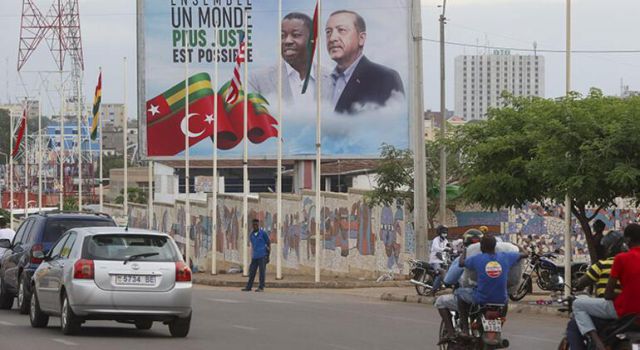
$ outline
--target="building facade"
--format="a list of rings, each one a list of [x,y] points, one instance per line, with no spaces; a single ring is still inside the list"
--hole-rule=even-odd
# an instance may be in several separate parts
[[[491,54],[459,56],[455,58],[455,115],[460,116],[467,121],[486,119],[486,114],[490,108],[503,106],[505,102],[501,96],[504,91],[515,96],[530,96],[545,97],[545,65],[544,57],[537,55],[511,55],[508,51],[496,50]]]

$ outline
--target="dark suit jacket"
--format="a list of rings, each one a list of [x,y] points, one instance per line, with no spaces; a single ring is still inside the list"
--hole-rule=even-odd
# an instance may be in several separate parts
[[[374,104],[380,106],[384,106],[394,91],[404,94],[403,84],[397,71],[372,62],[363,56],[342,93],[335,107],[335,112],[352,114],[357,112],[359,108],[366,104]]]

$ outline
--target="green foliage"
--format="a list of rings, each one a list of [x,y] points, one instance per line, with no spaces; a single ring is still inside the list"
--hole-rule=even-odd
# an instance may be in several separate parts
[[[136,187],[128,187],[128,202],[131,203],[144,204],[148,204],[148,195],[146,190]],[[115,204],[124,204],[124,190],[120,190],[120,195],[115,198]]]
[[[0,109],[0,151],[5,153],[8,155],[11,151],[12,147],[10,144],[10,123],[9,112],[4,109]],[[28,121],[28,130],[29,134],[37,132],[38,128],[38,122],[37,118],[29,118]],[[44,129],[48,124],[49,126],[50,120],[46,117],[42,117],[42,124]],[[5,163],[5,157],[0,154],[0,163]],[[18,120],[14,120],[14,127]]]
[[[381,160],[375,171],[377,175],[377,187],[365,196],[368,205],[391,205],[397,200],[403,201],[413,211],[414,187],[414,170],[413,155],[410,150],[398,149],[391,145],[383,144],[381,148]],[[426,168],[428,191],[428,210],[427,215],[429,222],[433,227],[433,221],[439,209],[439,186],[440,148],[446,142],[429,141],[425,143],[427,158]],[[459,195],[458,186],[452,185],[457,182],[462,171],[460,159],[457,154],[447,153],[447,203],[449,208],[453,210],[459,201]]]
[[[573,200],[572,212],[579,221],[589,243],[591,254],[594,259],[593,241],[589,222],[596,216],[587,214],[587,207],[603,208],[610,206],[617,197],[640,198],[636,190],[640,185],[640,96],[626,99],[604,96],[600,90],[594,89],[585,97],[573,92],[567,97],[554,100],[506,96],[509,103],[508,107],[490,110],[488,121],[479,123],[469,124],[458,130],[449,147],[464,155],[462,183],[465,201],[481,204],[489,208],[498,208],[524,205],[528,202],[552,200],[561,205],[567,192]]]
[[[64,198],[63,205],[63,210],[66,211],[78,211],[79,206],[78,205],[78,198],[74,196],[68,196]]]
[[[103,159],[103,178],[107,179],[108,177],[109,179],[109,172],[110,170],[115,168],[116,169],[124,168],[124,161],[123,156],[104,156]]]

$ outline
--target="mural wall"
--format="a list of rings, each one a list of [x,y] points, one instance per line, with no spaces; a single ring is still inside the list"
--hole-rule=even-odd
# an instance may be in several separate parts
[[[405,261],[414,256],[415,236],[410,215],[400,203],[391,207],[367,207],[361,194],[349,194],[324,194],[321,201],[320,232],[321,236],[322,268],[333,272],[354,274],[369,273],[406,273]],[[315,239],[316,207],[314,194],[308,193],[301,196],[284,196],[283,201],[283,267],[292,269],[315,268]],[[215,237],[217,244],[217,258],[221,261],[242,265],[242,197],[220,194],[217,205],[217,228]],[[194,271],[206,271],[210,266],[212,235],[212,206],[207,203],[191,203],[190,249]],[[175,205],[156,203],[154,207],[153,228],[173,236],[181,250],[185,250],[184,213],[184,204],[177,200]],[[263,228],[268,232],[273,243],[277,242],[276,229],[278,220],[275,195],[264,194],[257,200],[250,200],[248,220],[259,219]],[[147,228],[147,208],[142,205],[129,205],[129,227]],[[121,206],[106,206],[111,215],[121,215]]]

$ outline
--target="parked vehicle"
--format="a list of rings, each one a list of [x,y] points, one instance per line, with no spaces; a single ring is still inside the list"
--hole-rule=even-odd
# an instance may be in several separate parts
[[[12,243],[7,240],[0,241],[0,247],[8,249],[0,260],[0,309],[11,309],[17,296],[19,312],[26,315],[29,310],[29,304],[32,292],[30,288],[30,282],[34,272],[42,260],[35,256],[36,252],[46,253],[65,231],[74,228],[92,226],[117,226],[112,218],[105,214],[65,213],[40,213],[28,217],[19,228]]]
[[[410,283],[414,285],[418,295],[427,295],[432,292],[434,280],[438,274],[445,274],[451,264],[452,260],[454,260],[456,256],[454,256],[451,249],[447,249],[439,254],[444,263],[442,265],[442,270],[435,270],[428,262],[415,259],[409,259],[410,269]],[[443,283],[442,287],[444,287]]]
[[[508,294],[512,301],[518,301],[522,299],[533,290],[533,277],[535,274],[537,286],[544,291],[558,292],[562,292],[565,286],[564,275],[564,266],[558,265],[553,261],[557,256],[559,252],[540,254],[536,253],[535,249],[532,245],[529,261],[524,267],[523,276],[520,284],[516,290]],[[571,265],[572,284],[585,274],[589,266],[587,263],[580,263],[576,262]]]
[[[173,337],[186,337],[189,331],[192,311],[191,305],[192,291],[191,271],[183,260],[176,244],[169,235],[143,230],[131,230],[124,228],[113,228],[89,227],[69,230],[53,247],[46,256],[41,250],[34,254],[44,261],[35,272],[32,286],[34,293],[30,305],[30,318],[32,327],[39,328],[47,326],[50,316],[61,317],[61,329],[64,334],[73,334],[79,331],[82,323],[92,320],[110,320],[132,324],[142,330],[150,329],[155,321],[167,324]]]
[[[631,315],[615,321],[609,320],[604,320],[591,317],[598,331],[600,337],[607,348],[611,350],[635,350],[640,348],[640,315]],[[575,294],[559,301],[566,306],[560,309],[561,312],[566,312],[570,314],[573,312],[573,303],[576,298]],[[558,350],[570,350],[569,344],[566,337],[563,337],[558,347]],[[591,350],[595,348],[588,337],[584,340],[588,350]]]
[[[469,315],[470,334],[470,338],[458,336],[454,341],[440,345],[440,350],[488,350],[508,348],[510,342],[502,337],[502,328],[506,320],[507,306],[499,304],[488,304],[480,306],[474,305]],[[460,319],[458,313],[452,311],[453,320],[456,333],[460,334]],[[440,327],[440,339],[445,336],[444,320]]]

